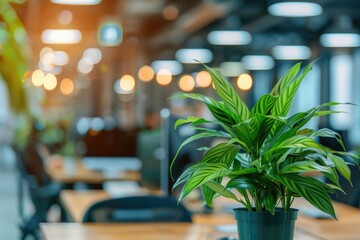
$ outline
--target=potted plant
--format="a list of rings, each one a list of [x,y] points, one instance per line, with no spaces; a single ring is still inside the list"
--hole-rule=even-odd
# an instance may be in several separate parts
[[[212,147],[206,147],[200,148],[206,152],[199,162],[187,168],[176,181],[174,188],[182,185],[179,201],[188,195],[192,190],[201,187],[206,205],[212,207],[212,200],[220,196],[233,199],[244,207],[235,209],[235,217],[238,221],[238,229],[239,239],[293,239],[294,225],[297,215],[297,210],[290,207],[296,197],[302,197],[318,209],[336,218],[333,206],[329,194],[341,188],[338,181],[339,173],[350,182],[350,171],[347,163],[341,156],[356,157],[345,151],[335,151],[318,143],[313,137],[323,137],[334,138],[344,147],[341,137],[335,131],[325,128],[317,130],[304,127],[312,118],[340,112],[326,109],[341,103],[329,102],[312,108],[305,112],[298,112],[291,116],[287,116],[292,101],[303,79],[312,68],[311,63],[300,73],[301,63],[297,63],[279,80],[270,93],[262,96],[251,109],[243,102],[229,82],[224,79],[219,72],[205,66],[206,70],[210,73],[216,92],[220,98],[220,102],[210,97],[194,93],[190,94],[180,93],[180,97],[193,99],[204,103],[214,117],[214,121],[191,116],[177,121],[174,128],[185,123],[199,132],[183,142],[178,151],[185,145],[202,138],[213,137],[225,139],[223,142]],[[328,184],[309,176],[305,175],[309,172],[318,172],[331,180],[333,184]],[[216,124],[221,129],[206,128],[207,123]]]

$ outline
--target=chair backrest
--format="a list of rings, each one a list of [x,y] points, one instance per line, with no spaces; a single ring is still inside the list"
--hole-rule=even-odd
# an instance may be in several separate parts
[[[179,204],[175,198],[164,197],[160,196],[133,196],[129,197],[122,197],[101,201],[94,204],[88,208],[84,215],[83,222],[191,222],[191,214],[183,205]]]
[[[30,175],[34,177],[36,181],[38,187],[41,187],[47,185],[51,183],[51,179],[50,178],[46,172],[44,164],[44,160],[39,151],[38,146],[35,142],[30,144],[26,145],[24,150],[20,154],[20,164],[22,165],[22,169],[24,170],[27,175]]]

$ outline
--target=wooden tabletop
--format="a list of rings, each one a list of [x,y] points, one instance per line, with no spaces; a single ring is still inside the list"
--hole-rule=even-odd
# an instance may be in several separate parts
[[[106,181],[116,180],[139,181],[141,180],[141,176],[140,172],[136,171],[113,172],[109,174],[105,172],[91,170],[85,168],[80,159],[75,160],[71,163],[71,167],[68,167],[69,163],[67,163],[59,156],[53,156],[46,165],[46,170],[48,174],[54,181],[67,184],[72,184],[78,182],[83,182],[93,184],[100,184]]]
[[[129,240],[215,240],[227,236],[237,236],[236,232],[230,233],[221,232],[216,226],[203,224],[179,223],[156,223],[110,224],[90,224],[70,223],[66,224],[47,223],[45,224],[40,224],[41,230],[43,234],[44,240],[80,240],[84,239],[89,240],[122,240],[120,239]],[[322,239],[299,230],[295,232],[295,240],[318,240]]]
[[[342,240],[356,240],[360,239],[360,209],[355,208],[344,204],[334,202],[335,210],[337,214],[338,220],[330,219],[318,219],[307,217],[300,211],[296,225],[296,232],[297,236],[305,236],[306,234],[307,239],[311,239]],[[61,192],[61,200],[72,219],[76,222],[81,222],[84,212],[93,203],[105,199],[110,198],[109,194],[103,190],[80,191],[66,190]],[[204,231],[208,234],[210,226],[214,227],[220,224],[235,224],[235,220],[232,214],[223,212],[222,209],[227,208],[231,209],[234,205],[227,199],[221,199],[217,202],[215,202],[216,208],[215,212],[212,214],[197,213],[193,214],[193,222],[198,226],[203,225],[207,226]],[[72,227],[68,227],[68,231],[92,231],[93,226],[81,225],[70,225],[74,226],[75,230],[72,230]],[[309,203],[301,199],[295,201],[294,208],[312,208]],[[61,228],[61,224],[59,225],[52,225],[48,227],[57,227]],[[182,227],[184,232],[190,227]],[[58,239],[56,238],[49,238],[49,240]],[[113,231],[122,231],[121,229]],[[305,239],[305,238],[296,238],[299,239]],[[182,235],[183,237],[188,235]]]

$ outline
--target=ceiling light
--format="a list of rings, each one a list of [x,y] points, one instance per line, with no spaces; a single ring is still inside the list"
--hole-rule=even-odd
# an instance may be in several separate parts
[[[243,62],[245,68],[249,70],[269,70],[273,68],[274,66],[274,61],[272,57],[265,55],[247,55],[242,58],[242,62]]]
[[[120,45],[123,39],[123,31],[122,26],[117,22],[113,21],[109,21],[101,24],[98,31],[98,40],[100,45],[105,46],[115,46]]]
[[[208,63],[212,61],[213,60],[213,56],[212,52],[208,49],[201,48],[197,49],[192,49],[188,48],[190,49],[180,49],[177,51],[176,52],[175,57],[178,61],[182,63],[197,64],[200,62],[201,63]]]
[[[66,65],[69,61],[69,57],[67,53],[64,51],[56,51],[54,52],[54,56],[55,60],[54,58],[55,65],[62,66]]]
[[[208,34],[207,39],[210,44],[217,45],[245,45],[250,43],[252,39],[251,34],[248,32],[244,31],[240,31],[230,30],[222,31],[218,30],[220,31],[213,31]]]
[[[326,29],[325,33],[320,36],[320,42],[322,46],[327,47],[338,47],[336,48],[345,47],[359,47],[360,45],[360,36],[358,31],[353,26],[352,21],[348,16],[342,15],[343,16],[338,16],[333,25]]]
[[[359,47],[360,45],[360,35],[355,33],[327,33],[329,34],[324,34],[320,36],[320,42],[322,46],[327,47]]]
[[[94,66],[93,62],[90,58],[86,57],[81,58],[77,65],[77,69],[80,74],[87,74],[91,72],[93,70]]]
[[[100,1],[102,0],[52,0],[50,1],[56,4],[75,5],[96,5],[102,2]]]
[[[75,44],[80,42],[82,38],[82,35],[80,31],[75,29],[47,29],[42,32],[41,39],[43,43],[52,44]]]
[[[152,69],[157,73],[161,70],[165,69],[169,71],[172,75],[178,75],[182,73],[183,69],[182,64],[175,60],[155,60],[157,61],[153,61],[151,64]]]
[[[86,57],[92,60],[93,64],[96,64],[100,62],[102,58],[102,53],[100,49],[96,48],[88,48],[84,51],[83,56],[84,57]]]
[[[301,45],[282,45],[280,46],[275,46],[272,50],[272,55],[273,55],[275,59],[284,60],[294,60],[309,59],[311,56],[311,51],[309,47]]]
[[[272,4],[268,7],[268,11],[271,15],[275,16],[288,17],[304,17],[317,16],[321,14],[322,14],[322,7],[318,3],[303,1],[291,1],[287,0],[289,1],[275,1],[277,2]]]

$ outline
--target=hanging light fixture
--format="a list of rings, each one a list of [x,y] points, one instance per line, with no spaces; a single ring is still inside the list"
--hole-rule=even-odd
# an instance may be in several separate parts
[[[352,47],[360,47],[360,36],[358,31],[353,27],[352,20],[348,16],[342,15],[335,19],[334,24],[325,31],[320,37],[320,42],[322,46],[327,47],[335,48]]]
[[[272,48],[272,54],[275,59],[282,60],[298,60],[309,59],[311,56],[311,52],[310,48],[304,45],[277,45]]]
[[[73,5],[96,5],[101,3],[101,0],[52,0],[50,1],[56,4]]]
[[[207,39],[210,44],[215,45],[246,45],[250,43],[252,39],[252,37],[250,33],[241,29],[241,23],[239,17],[235,15],[230,15],[225,21],[224,26],[220,29],[212,31],[207,35]]]
[[[322,14],[323,10],[320,4],[316,3],[315,1],[305,0],[296,0],[298,1],[290,0],[276,0],[272,1],[268,8],[268,12],[272,15],[274,16],[287,17],[306,17],[317,16]]]

